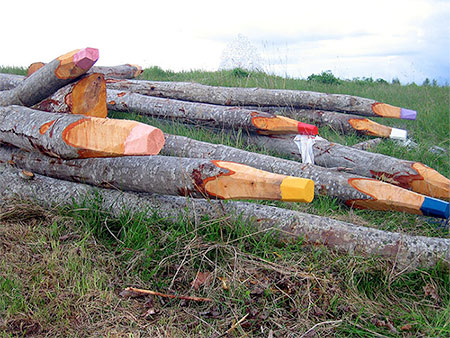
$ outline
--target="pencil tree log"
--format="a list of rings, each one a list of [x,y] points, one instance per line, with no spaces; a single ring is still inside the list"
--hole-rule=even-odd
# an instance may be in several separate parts
[[[108,108],[112,110],[125,111],[129,111],[167,119],[176,119],[177,121],[190,123],[198,125],[221,128],[221,127],[232,128],[236,127],[263,134],[298,134],[317,135],[318,131],[317,127],[288,118],[270,113],[244,109],[237,107],[227,107],[214,105],[153,97],[130,92],[113,90],[109,89],[107,93]]]
[[[103,118],[107,116],[106,91],[106,85],[104,75],[99,73],[93,73],[82,77],[82,78],[63,87],[57,91],[50,97],[45,99],[32,107],[34,109],[48,112],[76,114]]]
[[[76,158],[117,156],[130,155],[153,155],[158,153],[164,144],[164,136],[160,129],[134,121],[98,118],[79,115],[49,113],[20,106],[0,107],[0,142],[11,144],[17,147],[29,150],[37,150],[49,156],[68,159]]]
[[[450,180],[439,173],[435,170],[419,162],[407,161],[384,155],[365,151],[342,145],[322,139],[316,141],[313,147],[314,157],[314,163],[325,168],[345,168],[353,173],[357,175],[374,178],[429,196],[446,199],[450,199]],[[294,141],[292,137],[287,136],[281,137],[267,137],[248,134],[243,136],[247,141],[260,147],[265,148],[301,161],[301,153]]]
[[[122,65],[114,66],[93,66],[88,73],[100,73],[109,78],[124,79],[132,79],[138,77],[142,72],[142,67],[137,65],[127,64]],[[28,67],[27,76],[29,76],[45,65],[45,63],[41,62],[35,62]]]
[[[351,146],[353,148],[366,151],[372,150],[376,148],[383,140],[380,138],[374,138],[376,139],[372,139],[355,144]]]
[[[231,201],[225,203],[215,200],[193,199],[175,196],[147,195],[92,187],[87,185],[60,180],[38,175],[31,180],[23,180],[16,169],[0,166],[0,203],[8,202],[12,198],[29,199],[45,206],[66,204],[70,201],[82,203],[96,194],[99,198],[99,208],[116,216],[125,210],[132,212],[148,212],[149,217],[155,213],[169,221],[179,221],[181,215],[184,219],[196,222],[206,215],[213,219],[221,219],[225,216],[232,219],[241,219],[262,230],[279,229],[278,239],[284,243],[296,239],[303,239],[303,243],[313,245],[322,244],[332,249],[352,255],[380,256],[392,262],[398,269],[422,267],[434,267],[439,261],[448,266],[450,261],[450,239],[440,238],[433,238],[396,233],[360,226],[332,219],[269,206],[243,202]]]
[[[309,109],[300,109],[285,107],[258,107],[246,106],[247,109],[260,109],[264,111],[284,116],[301,121],[315,124],[319,126],[327,126],[339,133],[344,134],[351,134],[358,133],[358,134],[397,139],[406,140],[407,136],[407,131],[383,125],[363,117],[357,115],[338,113],[339,112]]]
[[[132,80],[117,80],[111,79],[107,81],[107,88],[123,91],[131,91],[140,94],[189,101],[231,106],[277,106],[336,111],[374,117],[385,117],[409,119],[416,119],[416,111],[396,107],[370,99],[340,94],[331,94],[307,91],[254,88],[219,87],[209,86],[195,83],[179,82],[167,82]]]
[[[0,150],[0,161],[13,163],[19,167],[30,171],[52,177],[122,190],[185,196],[225,199],[255,199],[278,200],[301,202],[311,202],[314,196],[314,182],[308,179],[291,177],[267,172],[233,162],[161,156],[129,156],[117,158],[96,158],[79,160],[62,160],[50,159],[36,152],[28,152],[15,148],[3,146]]]
[[[195,140],[180,136],[165,134],[166,142],[160,154],[184,157],[204,158],[239,162],[263,170],[280,174],[308,178],[315,182],[315,195],[326,195],[338,199],[351,207],[362,209],[367,209],[389,211],[397,211],[444,218],[448,217],[449,207],[447,202],[439,201],[375,179],[370,179],[313,165],[309,165],[246,151],[218,144],[212,144]]]
[[[18,86],[13,89],[0,92],[0,106],[17,105],[21,105],[29,107],[41,101],[50,96],[59,89],[71,82],[88,71],[97,60],[99,55],[97,49],[91,48],[86,48],[79,50],[75,50],[57,58],[43,67],[21,82]]]

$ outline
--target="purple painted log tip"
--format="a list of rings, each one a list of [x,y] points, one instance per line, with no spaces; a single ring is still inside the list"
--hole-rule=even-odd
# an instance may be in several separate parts
[[[401,119],[416,120],[417,114],[417,112],[416,111],[403,108],[401,108],[400,115],[400,117]]]
[[[73,59],[76,66],[80,67],[81,69],[86,70],[90,69],[97,60],[98,60],[99,56],[99,50],[95,48],[92,48],[88,47],[83,49],[82,49],[75,54]]]

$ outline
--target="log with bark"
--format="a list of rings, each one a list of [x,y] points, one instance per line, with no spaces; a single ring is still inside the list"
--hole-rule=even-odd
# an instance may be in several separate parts
[[[419,162],[414,162],[376,153],[369,152],[330,142],[324,139],[316,140],[313,146],[314,158],[314,163],[325,168],[344,168],[354,174],[377,179],[429,196],[448,200],[450,197],[450,180],[439,173],[435,170]],[[251,144],[288,156],[293,159],[301,161],[301,152],[291,136],[261,136],[253,134],[242,134],[241,137]]]
[[[72,160],[50,159],[43,155],[36,152],[28,152],[12,147],[2,146],[0,150],[0,161],[13,163],[19,167],[30,171],[52,177],[122,190],[184,196],[225,199],[253,199],[280,200],[294,202],[312,202],[314,195],[314,184],[313,180],[271,173],[233,162],[201,159],[160,156],[131,156],[111,158],[97,158]]]
[[[206,215],[213,219],[223,219],[224,215],[231,219],[240,219],[264,231],[274,230],[279,232],[274,234],[282,242],[303,239],[303,243],[313,245],[322,244],[332,249],[352,255],[380,256],[392,262],[399,269],[413,269],[417,267],[435,267],[438,261],[448,267],[450,262],[450,238],[433,238],[396,233],[360,226],[332,219],[269,206],[243,202],[231,201],[226,203],[216,200],[192,199],[176,196],[147,195],[100,188],[51,178],[36,174],[33,180],[24,180],[18,174],[17,169],[0,165],[0,203],[7,203],[12,197],[30,200],[45,206],[67,204],[69,200],[73,203],[83,203],[95,194],[98,206],[102,210],[117,216],[125,210],[132,212],[146,212],[150,216],[156,214],[168,221],[180,221],[180,216],[189,221],[196,222]]]
[[[165,134],[166,142],[160,154],[184,157],[203,158],[232,161],[242,163],[263,170],[280,174],[308,178],[315,182],[315,195],[326,195],[338,199],[351,207],[362,209],[367,209],[387,211],[398,211],[444,218],[448,218],[448,203],[421,195],[393,185],[376,180],[316,166],[303,164],[266,155],[258,154],[222,145],[198,141],[181,136]]]
[[[290,118],[315,124],[320,127],[327,126],[339,133],[344,134],[354,134],[355,132],[363,135],[367,135],[388,138],[403,140],[407,140],[407,131],[402,129],[386,126],[365,118],[356,115],[339,113],[338,112],[309,109],[298,109],[290,107],[265,107],[245,106],[246,109],[260,109],[264,111],[285,116]]]
[[[370,99],[340,94],[329,94],[316,92],[292,90],[283,90],[256,88],[218,87],[186,82],[168,82],[133,80],[122,80],[108,79],[106,88],[122,91],[130,91],[144,95],[170,98],[179,100],[199,102],[230,106],[279,106],[312,109],[320,109],[332,111],[337,111],[372,117],[384,117],[408,119],[416,120],[417,111],[397,107]]]
[[[23,81],[15,88],[5,91],[0,91],[0,106],[17,105],[21,105],[29,107],[40,102],[50,96],[59,89],[73,81],[80,76],[87,72],[97,60],[99,55],[98,50],[93,48],[86,48],[79,50],[75,50],[59,57],[41,68]]]
[[[383,140],[380,138],[374,138],[376,139],[372,139],[360,142],[351,146],[353,148],[366,151],[372,150],[378,146]]]
[[[93,66],[88,73],[100,73],[109,78],[124,79],[133,79],[139,76],[142,72],[142,67],[137,65],[127,64],[115,66]],[[29,76],[45,65],[45,63],[41,62],[35,62],[28,67],[27,76]]]
[[[288,118],[269,113],[252,110],[242,109],[238,107],[226,107],[208,104],[152,97],[135,93],[108,89],[107,96],[108,108],[112,110],[127,111],[168,119],[175,119],[181,122],[188,122],[196,125],[221,128],[221,127],[232,128],[237,127],[261,134],[286,134],[291,133],[295,134],[318,135],[318,127]]]
[[[33,109],[57,113],[66,113],[83,115],[103,118],[107,116],[106,91],[106,83],[103,74],[97,73],[91,73],[91,74],[83,76],[78,80],[67,85],[58,90],[54,94],[35,105],[32,106]]]
[[[0,73],[0,91],[4,91],[12,89],[18,86],[25,78],[24,76],[12,74],[8,74]]]
[[[68,159],[77,158],[118,156],[129,155],[153,155],[158,153],[164,144],[164,136],[161,130],[145,124],[134,121],[88,117],[80,115],[62,114],[51,113],[35,110],[21,106],[0,107],[0,142],[7,143],[28,150],[37,150],[49,156]]]

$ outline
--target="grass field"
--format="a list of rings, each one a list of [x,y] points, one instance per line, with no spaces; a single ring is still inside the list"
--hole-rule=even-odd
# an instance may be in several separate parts
[[[431,269],[399,271],[382,259],[338,254],[322,246],[304,246],[301,241],[280,246],[269,232],[261,232],[245,223],[228,219],[170,222],[156,215],[122,213],[121,217],[114,217],[99,208],[95,197],[82,205],[70,204],[50,210],[22,201],[12,201],[0,209],[0,332],[4,337],[25,335],[50,336],[185,336],[342,337],[444,337],[450,335],[450,280],[448,268],[439,265]],[[204,72],[198,71],[175,73],[153,67],[144,71],[142,78],[167,81],[192,81],[212,85],[295,89],[358,95],[418,111],[418,121],[383,120],[379,122],[408,130],[417,148],[405,148],[388,139],[374,150],[401,158],[423,162],[449,177],[450,87],[389,84],[366,79],[329,84],[316,81],[298,80],[241,71]],[[361,225],[425,236],[449,237],[449,231],[432,220],[400,213],[351,210],[332,199],[320,196],[309,205],[269,202],[273,205],[335,218]],[[242,147],[225,134],[112,111],[109,116],[139,120],[157,126],[165,131],[202,140]],[[171,294],[210,297],[213,302],[198,302],[158,297],[124,298],[118,295],[128,285]],[[345,137],[323,127],[319,134],[332,141],[350,145],[370,138],[354,135]],[[0,72],[23,74],[24,69],[0,67]],[[447,149],[446,155],[428,151],[433,145]]]

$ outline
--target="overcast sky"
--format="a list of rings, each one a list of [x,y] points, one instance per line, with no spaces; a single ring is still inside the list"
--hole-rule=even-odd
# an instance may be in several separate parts
[[[2,46],[0,65],[11,66],[27,66],[34,61],[48,61],[75,48],[95,47],[100,50],[99,66],[132,63],[147,67],[154,65],[178,71],[194,69],[217,70],[223,61],[224,55],[230,56],[238,41],[246,40],[252,47],[247,56],[256,60],[259,67],[270,73],[304,78],[313,73],[329,70],[341,78],[366,77],[383,78],[389,81],[396,76],[403,82],[414,82],[421,84],[426,77],[450,83],[450,0],[348,0],[312,0],[308,1],[272,0],[181,1],[161,0],[157,1],[113,0],[106,1],[86,0],[59,1],[43,0],[38,1],[4,0],[0,5],[2,16],[0,23]]]

